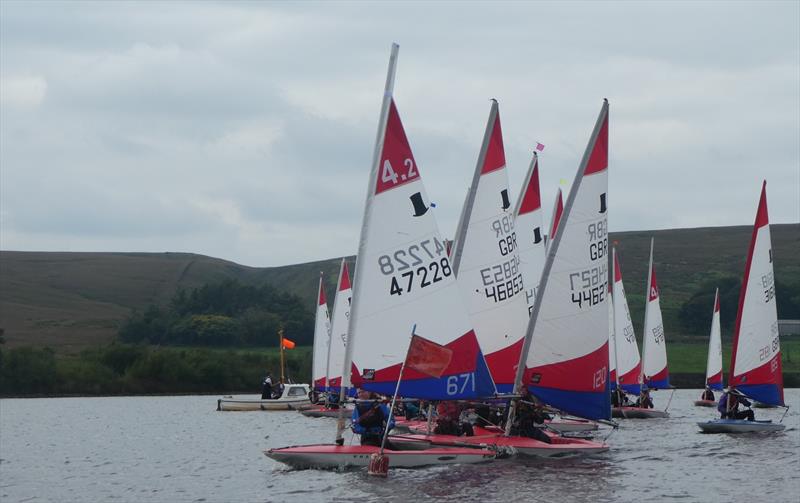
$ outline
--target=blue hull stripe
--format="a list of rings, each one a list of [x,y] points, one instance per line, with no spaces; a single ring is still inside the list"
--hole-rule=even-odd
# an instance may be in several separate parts
[[[670,386],[668,377],[661,380],[654,381],[656,380],[648,380],[646,383],[648,389],[668,389]]]

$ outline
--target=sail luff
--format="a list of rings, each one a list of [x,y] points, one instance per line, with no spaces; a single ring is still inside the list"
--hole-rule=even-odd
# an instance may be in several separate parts
[[[374,196],[374,188],[377,182],[381,154],[388,120],[389,110],[392,98],[399,48],[398,44],[392,43],[391,52],[384,91],[370,174],[367,187],[359,246],[353,280],[353,288],[354,296],[350,312],[351,321],[355,317],[357,310],[359,285],[363,274],[360,274],[364,267],[363,261],[358,259],[363,255],[366,246],[366,237],[368,233],[370,209]],[[343,381],[340,391],[340,403],[344,403],[347,393],[347,386],[344,385],[345,377],[351,375],[352,355],[354,343],[351,323],[349,327],[342,374]],[[341,407],[337,427],[336,441],[341,441],[344,428],[344,418],[343,413],[344,407]]]
[[[611,300],[612,322],[612,337],[614,337],[614,358],[616,374],[615,375],[615,383],[617,388],[619,388],[620,378],[619,356],[618,343],[616,336],[616,303],[619,299],[614,298],[614,287],[616,275],[616,247],[612,247],[612,252],[611,269],[609,274],[611,289],[611,294],[610,298]]]
[[[483,141],[474,173],[472,183],[469,189],[459,222],[458,234],[454,238],[453,248],[451,252],[451,261],[454,274],[458,277],[459,270],[464,248],[464,243],[468,228],[467,224],[470,220],[478,188],[480,178],[485,161],[492,135],[493,129],[498,112],[498,104],[496,100],[492,99],[492,103]]]
[[[641,365],[640,383],[646,388],[646,376],[645,371],[647,363],[646,360],[648,354],[647,350],[649,337],[647,331],[648,328],[647,323],[650,306],[650,296],[652,276],[653,259],[654,237],[651,237],[651,242],[649,259],[649,263],[647,271],[647,278],[645,300],[645,308],[643,328],[643,343]]]

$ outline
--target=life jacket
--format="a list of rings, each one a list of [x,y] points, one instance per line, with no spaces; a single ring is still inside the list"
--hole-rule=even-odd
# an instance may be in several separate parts
[[[358,424],[365,429],[368,430],[375,428],[382,429],[384,421],[383,412],[380,406],[377,402],[369,402],[365,403],[360,403],[356,406],[358,410],[359,414]]]

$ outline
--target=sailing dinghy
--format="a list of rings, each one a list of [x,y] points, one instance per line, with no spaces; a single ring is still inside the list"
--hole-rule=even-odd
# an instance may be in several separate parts
[[[535,151],[514,211],[514,224],[519,252],[520,270],[522,275],[529,314],[532,309],[545,259],[545,238],[541,205],[538,159],[538,155]]]
[[[353,300],[342,376],[349,375],[351,383],[342,382],[342,398],[349,384],[381,394],[434,400],[453,399],[470,399],[492,395],[496,392],[487,366],[463,304],[448,256],[392,95],[398,46],[393,44],[370,176],[357,258]],[[397,444],[402,450],[384,449],[374,446],[343,446],[344,416],[340,415],[337,430],[337,443],[278,448],[264,451],[268,457],[293,466],[328,468],[369,465],[371,454],[381,454],[389,458],[392,466],[405,467],[445,464],[482,462],[495,458],[494,451],[479,446],[442,448],[419,442]],[[399,379],[409,342],[409,331],[413,325],[430,340],[452,351],[452,358],[438,378],[408,368]]]
[[[349,315],[352,292],[348,268],[345,257],[343,258],[340,267],[337,293],[334,299],[333,314],[330,326],[330,333],[326,363],[326,370],[325,403],[317,405],[301,410],[301,414],[310,417],[338,417],[338,406],[331,408],[331,396],[339,398],[342,377],[341,372],[344,360],[347,332],[349,324]]]
[[[515,378],[515,394],[520,394],[524,386],[543,403],[578,417],[595,420],[610,420],[610,397],[608,387],[608,260],[607,208],[608,180],[608,101],[604,102],[548,250],[538,291],[528,324]],[[517,405],[515,400],[511,407],[505,433],[510,431]]]
[[[771,405],[784,407],[782,367],[776,305],[772,250],[766,196],[766,181],[764,181],[757,211],[740,293],[729,375],[729,387],[752,400]],[[782,431],[786,425],[769,421],[751,421],[735,419],[718,419],[697,424],[703,433],[738,433]]]
[[[721,330],[720,325],[720,310],[719,289],[716,290],[710,335],[705,384],[708,389],[719,391],[723,391],[722,364]],[[701,399],[694,401],[694,406],[716,407],[718,401],[712,400]]]

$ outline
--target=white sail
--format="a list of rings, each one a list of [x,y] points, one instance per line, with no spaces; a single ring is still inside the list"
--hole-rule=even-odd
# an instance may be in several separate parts
[[[616,387],[618,379],[617,373],[616,352],[614,318],[613,284],[613,283],[609,281],[608,302],[608,313],[609,319],[608,323],[609,331],[608,339],[609,343],[609,374],[610,384]]]
[[[773,405],[784,405],[782,367],[775,295],[775,289],[770,232],[766,196],[766,182],[764,182],[751,241],[740,298],[735,328],[730,385],[745,393],[752,398],[761,402]]]
[[[528,320],[514,218],[508,192],[508,180],[497,101],[493,100],[482,147],[460,223],[460,235],[456,236],[452,253],[453,268],[474,329],[498,391],[508,392],[512,391],[515,372],[514,365],[518,362],[525,328]]]
[[[610,417],[610,400],[607,383],[609,359],[608,350],[608,243],[607,228],[608,158],[608,103],[605,101],[574,181],[554,237],[550,244],[539,290],[527,330],[520,371],[517,377],[517,386],[524,385],[543,401],[568,412],[585,417],[597,419]]]
[[[322,272],[320,275],[315,322],[314,341],[312,359],[312,376],[314,389],[321,392],[325,391],[327,386],[327,358],[330,341],[330,324],[328,308],[324,290]]]
[[[453,350],[454,357],[441,378],[432,378],[409,369],[405,370],[400,388],[400,396],[435,399],[476,397],[490,395],[495,391],[466,312],[433,212],[392,96],[396,50],[395,46],[390,64],[368,189],[353,287],[354,293],[344,371],[351,371],[352,385],[385,394],[392,394],[409,345],[412,328],[416,325],[416,333]]]
[[[520,262],[520,268],[525,288],[525,295],[529,313],[532,309],[545,261],[545,242],[546,234],[543,226],[538,167],[538,157],[535,151],[515,208],[515,226]]]
[[[669,387],[669,376],[667,364],[667,357],[665,336],[660,305],[660,293],[653,263],[653,241],[651,237],[650,257],[648,269],[649,273],[647,285],[645,316],[643,332],[643,347],[642,366],[643,382],[648,388],[661,389]]]
[[[711,388],[720,390],[723,388],[722,381],[722,350],[721,339],[720,310],[719,289],[717,289],[715,295],[714,307],[713,311],[709,342],[706,377],[706,386]]]
[[[616,348],[617,377],[619,385],[629,392],[638,394],[640,390],[641,364],[639,351],[622,279],[622,274],[615,248],[613,250],[614,276],[613,296],[614,300],[614,328]]]
[[[341,374],[344,362],[350,315],[350,306],[352,299],[352,291],[347,263],[344,257],[341,261],[337,292],[334,301],[331,328],[330,348],[328,356],[328,387],[336,390],[341,386],[349,386],[350,373]],[[345,383],[341,382],[344,377]]]

